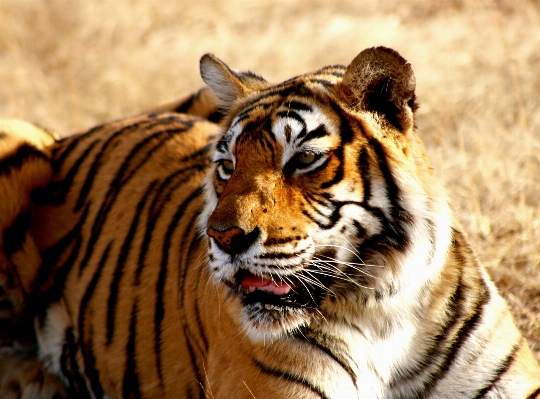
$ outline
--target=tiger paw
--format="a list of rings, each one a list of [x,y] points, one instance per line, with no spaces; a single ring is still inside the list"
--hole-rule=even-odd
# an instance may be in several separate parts
[[[21,353],[5,348],[0,349],[0,398],[5,399],[55,399],[68,398],[67,388],[58,377],[51,375],[35,357],[30,353]]]

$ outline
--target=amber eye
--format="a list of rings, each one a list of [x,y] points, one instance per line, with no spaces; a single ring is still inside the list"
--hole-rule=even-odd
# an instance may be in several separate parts
[[[234,165],[233,161],[229,160],[223,160],[222,162],[222,166],[225,173],[232,174],[234,170]]]
[[[315,161],[317,157],[316,154],[315,154],[311,152],[303,152],[305,153],[300,153],[297,158],[299,162],[300,163],[304,166],[310,165],[311,164]]]

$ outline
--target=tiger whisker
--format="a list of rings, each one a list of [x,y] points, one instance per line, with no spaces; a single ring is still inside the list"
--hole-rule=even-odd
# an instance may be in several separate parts
[[[339,263],[343,264],[360,266],[371,267],[383,268],[386,266],[380,265],[363,263],[349,262],[342,261],[323,255],[320,256],[326,258],[327,258],[326,262],[335,263]],[[322,259],[320,258],[319,258],[317,259]]]
[[[343,264],[364,275],[374,278],[378,279],[378,277],[372,275],[365,270],[361,268],[356,267],[357,263],[350,263],[337,260],[331,258],[327,261],[317,257],[313,259],[309,259],[308,262],[313,265],[317,266],[320,269],[324,267],[327,270],[332,272],[336,271],[340,273],[345,273],[344,271],[334,266],[331,266],[331,263]]]
[[[315,300],[312,295],[310,291],[304,282],[303,282],[301,277],[299,276],[298,275],[298,279],[303,286],[305,287],[308,294],[312,300],[313,301],[315,302]],[[320,284],[324,289],[328,289],[321,284]],[[292,286],[292,281],[291,284]],[[302,277],[304,277],[303,275]]]
[[[311,276],[312,278],[308,276],[303,275],[300,275],[296,276],[300,282],[305,287],[311,297],[311,294],[308,288],[304,283],[304,281],[309,284],[316,286],[331,293],[333,292],[329,289],[329,288],[325,286],[320,282]],[[314,299],[313,296],[312,299]]]
[[[340,269],[330,265],[331,262],[320,260],[319,262],[315,261],[312,263],[316,265],[320,268],[324,266],[327,270],[335,270],[341,272],[339,273],[347,274],[342,270]],[[337,261],[333,263],[339,263],[348,266],[352,269],[366,276],[368,276],[377,279],[381,279],[367,272],[366,270],[356,267],[352,264]]]
[[[325,244],[321,244],[323,245],[315,245],[315,247],[331,247],[343,249],[353,254],[357,258],[362,262],[360,263],[353,263],[355,264],[370,267],[384,267],[384,265],[382,265],[368,264],[363,261],[360,256],[356,250],[352,250],[346,247],[339,245]],[[320,255],[323,256],[328,257],[328,259],[333,259],[325,255]]]
[[[361,284],[356,281],[354,281],[351,277],[346,274],[344,274],[346,278],[333,274],[325,273],[324,271],[320,270],[310,270],[309,273],[313,273],[335,278],[340,280],[350,282],[359,287],[362,288],[372,289],[372,287],[368,287]]]

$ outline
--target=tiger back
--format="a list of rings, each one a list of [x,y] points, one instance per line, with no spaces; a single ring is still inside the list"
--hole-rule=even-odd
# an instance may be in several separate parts
[[[218,100],[221,113],[219,126],[205,119],[172,113],[147,114],[106,124],[51,145],[52,181],[33,195],[37,207],[30,231],[43,259],[31,291],[37,302],[36,327],[41,359],[50,371],[60,376],[73,393],[82,397],[109,398],[533,398],[540,394],[540,367],[513,321],[508,308],[467,243],[467,239],[451,216],[444,191],[434,176],[415,128],[415,79],[410,65],[393,50],[381,47],[363,50],[348,67],[332,66],[275,85],[250,72],[236,72],[210,54],[201,59],[201,75]]]

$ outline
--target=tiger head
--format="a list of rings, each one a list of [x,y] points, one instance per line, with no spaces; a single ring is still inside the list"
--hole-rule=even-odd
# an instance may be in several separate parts
[[[437,277],[443,262],[448,235],[448,212],[444,195],[434,179],[421,142],[414,130],[415,78],[409,63],[393,50],[380,47],[363,50],[348,67],[329,66],[275,85],[252,73],[235,71],[209,53],[201,58],[201,75],[218,99],[223,110],[222,133],[216,142],[212,168],[205,183],[206,204],[200,219],[201,228],[209,237],[209,270],[218,282],[228,287],[231,308],[253,339],[273,337],[294,332],[310,324],[357,317],[383,301],[393,301],[397,307],[405,296],[417,300],[426,282]]]

